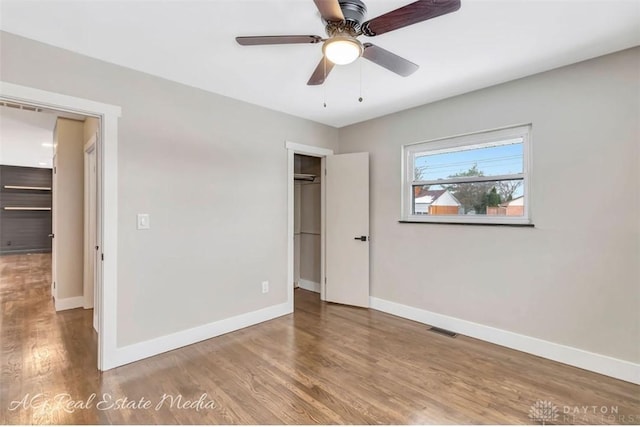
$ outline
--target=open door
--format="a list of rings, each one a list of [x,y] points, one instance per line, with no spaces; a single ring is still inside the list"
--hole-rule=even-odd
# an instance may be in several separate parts
[[[57,188],[57,156],[54,154],[52,162],[53,167],[52,172],[52,211],[51,209],[52,217],[52,229],[49,236],[52,240],[52,272],[51,295],[54,300],[57,299],[56,280],[57,279],[56,256],[57,251],[56,248],[57,244],[55,239],[56,225],[57,201],[56,202]]]
[[[97,164],[95,145],[89,156],[90,182],[89,180],[90,190],[89,228],[90,238],[90,248],[91,250],[89,259],[91,267],[89,293],[93,309],[93,326],[97,333],[99,329],[98,321],[99,307],[95,302],[97,295],[96,291],[97,273],[97,258],[98,254],[97,225]]]
[[[326,157],[326,232],[325,301],[363,307],[369,307],[369,157],[368,153],[351,153],[353,154],[331,155]]]
[[[96,145],[97,137],[94,135],[84,147],[84,238],[84,265],[83,292],[84,302],[83,307],[86,309],[93,308],[93,325],[95,330],[98,331],[98,323],[97,318],[98,312],[98,308],[95,303],[96,294],[95,290],[97,257],[97,207],[97,185],[96,176],[97,172],[96,161]]]

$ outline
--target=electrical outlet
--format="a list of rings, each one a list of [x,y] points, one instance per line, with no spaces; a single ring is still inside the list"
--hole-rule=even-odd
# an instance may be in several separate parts
[[[269,282],[267,281],[263,281],[262,284],[262,293],[268,293],[269,291]]]

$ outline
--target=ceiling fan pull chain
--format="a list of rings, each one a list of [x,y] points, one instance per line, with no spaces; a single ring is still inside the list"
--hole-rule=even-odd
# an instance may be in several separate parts
[[[324,74],[323,83],[326,83],[327,72],[326,71],[326,60],[327,62],[326,56],[323,56],[323,62]],[[326,100],[326,84],[323,84],[323,105],[325,109],[327,107]]]
[[[360,69],[359,67],[359,96],[358,100],[359,102],[363,102],[362,91],[362,72],[363,62],[361,59],[359,62]]]

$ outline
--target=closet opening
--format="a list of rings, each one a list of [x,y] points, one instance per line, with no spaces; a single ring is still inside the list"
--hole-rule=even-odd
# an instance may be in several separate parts
[[[323,260],[322,251],[322,158],[299,154],[294,154],[294,278],[293,282],[294,292],[294,301],[320,301],[321,295],[322,264]]]

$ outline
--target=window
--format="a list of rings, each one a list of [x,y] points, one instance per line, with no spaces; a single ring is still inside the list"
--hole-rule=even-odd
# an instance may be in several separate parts
[[[515,127],[448,138],[403,146],[403,187],[402,216],[404,221],[420,222],[482,223],[493,224],[530,224],[529,187],[529,167],[530,126]]]

